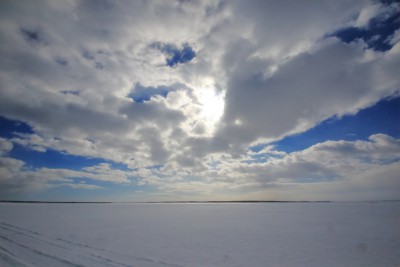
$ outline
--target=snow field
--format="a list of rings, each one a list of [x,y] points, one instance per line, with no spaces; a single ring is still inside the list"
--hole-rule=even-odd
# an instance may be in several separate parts
[[[93,266],[176,267],[271,266],[400,266],[400,202],[369,203],[245,203],[205,204],[28,204],[0,203],[0,266]]]

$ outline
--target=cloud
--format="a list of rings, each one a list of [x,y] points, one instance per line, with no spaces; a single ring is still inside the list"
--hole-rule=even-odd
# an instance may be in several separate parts
[[[275,140],[287,135],[304,131],[329,117],[355,113],[359,110],[373,104],[381,98],[394,94],[399,86],[399,79],[390,70],[394,64],[398,64],[399,57],[397,53],[386,55],[376,54],[372,60],[365,60],[366,53],[361,44],[347,45],[334,40],[327,40],[315,51],[302,53],[283,64],[269,77],[258,70],[267,68],[267,62],[249,58],[246,52],[245,58],[234,61],[244,62],[235,70],[229,81],[225,99],[224,125],[219,130],[219,135],[223,138],[247,143],[260,138]],[[237,51],[245,49],[244,45],[233,45],[232,52],[237,55]],[[242,69],[255,70],[252,75],[242,76]],[[236,70],[240,73],[235,75]]]
[[[101,186],[84,182],[77,183],[74,179],[83,179],[91,181],[91,183],[102,182],[106,182],[116,184],[131,184],[130,175],[134,174],[110,168],[107,164],[101,164],[97,166],[89,167],[81,171],[77,171],[66,169],[56,169],[44,168],[34,169],[26,168],[24,162],[20,160],[16,160],[12,158],[4,157],[0,157],[0,181],[2,185],[0,192],[0,197],[11,197],[21,195],[32,192],[41,192],[53,188],[66,186],[77,189],[98,189],[102,188]]]
[[[72,180],[76,178],[122,184],[148,185],[157,188],[156,192],[162,192],[172,194],[181,194],[197,199],[206,197],[211,198],[217,194],[220,199],[238,199],[245,198],[295,200],[303,199],[310,200],[326,199],[331,200],[347,200],[368,199],[368,195],[375,199],[388,199],[395,198],[399,182],[397,173],[400,169],[399,161],[400,155],[400,140],[383,134],[374,134],[366,141],[328,141],[314,145],[304,150],[288,154],[270,147],[258,152],[249,151],[246,155],[236,159],[227,154],[215,155],[195,168],[192,164],[184,164],[176,166],[172,163],[152,168],[141,168],[134,170],[125,170],[113,169],[110,164],[105,163],[90,167],[84,168],[80,171],[43,168],[33,170],[23,169],[24,162],[5,157],[0,158],[3,188],[1,193],[42,190],[47,188],[65,186],[84,189],[99,189],[99,186],[90,184],[81,185]],[[350,192],[357,192],[353,196]]]
[[[369,48],[363,40],[346,44],[331,34],[346,27],[355,26],[364,28],[376,16],[384,17],[395,9],[395,4],[387,6],[367,1],[316,1],[312,3],[269,1],[104,1],[76,1],[56,2],[43,0],[34,4],[11,1],[2,2],[0,12],[0,32],[2,41],[0,45],[0,115],[8,119],[24,122],[32,127],[32,132],[17,132],[8,140],[1,140],[0,150],[5,166],[3,180],[21,186],[67,184],[74,185],[73,177],[110,182],[130,184],[132,176],[139,175],[139,183],[163,186],[177,178],[182,188],[193,188],[207,180],[206,186],[221,188],[230,182],[230,188],[250,188],[268,186],[280,179],[296,179],[312,182],[337,180],[345,175],[329,165],[305,159],[301,161],[281,151],[264,151],[252,159],[246,152],[251,145],[275,141],[292,134],[303,132],[330,117],[356,113],[384,98],[398,93],[399,79],[396,71],[400,64],[398,30],[388,41],[391,49],[379,52]],[[124,164],[131,170],[123,171],[104,165],[82,170],[26,169],[23,162],[5,155],[13,148],[12,143],[41,152],[51,149],[67,154],[93,157]],[[374,142],[381,144],[390,137],[376,136],[367,143],[375,151]],[[354,156],[361,151],[352,144],[343,143]],[[383,164],[383,153],[374,152],[376,157],[377,164]],[[277,164],[274,168],[262,169],[272,162]],[[241,159],[257,165],[240,163]],[[334,147],[344,153],[336,142]],[[263,157],[267,162],[256,163]],[[77,184],[76,188],[91,187]]]
[[[0,155],[6,154],[7,153],[12,150],[13,146],[12,142],[10,142],[7,140],[3,138],[0,138]]]
[[[172,192],[190,191],[195,188],[202,191],[227,197],[231,199],[246,197],[262,199],[274,198],[299,200],[300,199],[315,200],[319,199],[336,200],[343,200],[368,199],[368,194],[374,199],[390,199],[398,197],[399,177],[397,173],[400,169],[399,159],[400,155],[400,140],[383,134],[371,135],[368,141],[328,141],[316,144],[304,150],[287,154],[281,151],[277,151],[272,148],[256,153],[250,151],[244,158],[231,158],[227,155],[223,155],[208,162],[210,168],[191,176],[192,181],[186,183],[184,179],[162,185]],[[351,196],[351,192],[357,192],[357,196]],[[374,192],[374,187],[379,189]]]
[[[132,99],[139,103],[142,102],[150,100],[150,98],[159,95],[165,97],[166,97],[170,90],[174,90],[167,87],[162,86],[156,87],[146,87],[139,85],[141,84],[136,84],[133,90],[129,95]]]
[[[400,27],[399,15],[400,7],[399,3],[386,3],[382,5],[376,4],[368,7],[361,12],[355,24],[355,26],[339,29],[334,35],[339,37],[343,42],[352,42],[356,40],[362,40],[372,49],[379,51],[385,51],[390,49],[393,45],[389,40],[391,35]]]
[[[88,167],[78,171],[68,169],[36,168],[28,167],[24,161],[15,159],[7,155],[13,147],[12,142],[0,137],[0,181],[1,185],[0,192],[1,197],[13,196],[34,191],[41,191],[47,189],[63,186],[79,189],[99,189],[103,187],[93,184],[74,183],[74,179],[82,179],[94,181],[99,181],[117,184],[130,184],[135,174],[134,172],[125,172],[117,169],[113,169],[110,164],[102,163],[96,166]]]
[[[102,187],[95,185],[88,184],[84,184],[80,183],[81,184],[64,184],[64,186],[70,187],[76,189],[84,189],[91,190],[98,189],[102,189]]]
[[[373,5],[369,5],[362,9],[358,16],[356,21],[355,22],[355,26],[358,27],[366,27],[372,18],[376,17],[379,13],[379,8],[380,10],[381,6],[377,4]]]

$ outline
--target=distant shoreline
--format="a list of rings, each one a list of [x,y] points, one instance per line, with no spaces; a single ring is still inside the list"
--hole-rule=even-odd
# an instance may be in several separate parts
[[[342,201],[331,201],[327,200],[321,201],[286,201],[264,200],[248,200],[226,201],[159,201],[137,202],[125,202],[121,201],[121,202],[115,201],[117,202],[109,201],[29,201],[7,200],[0,200],[0,204],[3,203],[29,204],[119,204],[117,203],[124,204],[184,204],[213,204],[246,203],[327,203],[336,202],[341,203]],[[371,202],[375,203],[386,202],[400,202],[400,200],[378,200],[374,201],[343,201],[344,202]]]
[[[143,202],[115,201],[117,202],[109,201],[30,201],[8,200],[0,200],[0,203],[20,203],[43,204],[43,203],[50,204],[104,204],[121,203],[144,204],[182,204],[189,203],[187,204],[194,203],[204,204],[211,203],[310,203],[315,202],[332,202],[330,201],[286,201],[264,200],[254,200],[220,201],[151,201]]]
[[[24,204],[22,203],[33,204],[104,204],[115,203],[113,202],[99,202],[81,201],[20,201],[4,200],[0,200],[0,203],[19,203]]]

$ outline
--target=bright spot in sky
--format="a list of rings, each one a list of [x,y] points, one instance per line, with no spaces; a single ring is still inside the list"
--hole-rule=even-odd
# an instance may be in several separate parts
[[[224,110],[224,97],[222,93],[218,93],[212,88],[205,88],[200,91],[198,95],[198,99],[200,103],[202,106],[202,114],[207,124],[213,125],[219,121],[223,114]]]

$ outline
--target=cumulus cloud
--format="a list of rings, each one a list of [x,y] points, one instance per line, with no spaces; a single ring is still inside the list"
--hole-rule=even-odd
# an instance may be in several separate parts
[[[9,119],[21,121],[32,127],[32,133],[17,132],[8,140],[0,140],[0,149],[5,168],[2,181],[18,181],[19,186],[31,183],[44,185],[69,184],[75,188],[95,188],[88,184],[74,184],[73,177],[128,184],[134,176],[140,177],[138,184],[150,184],[174,187],[179,182],[182,188],[192,188],[204,184],[218,188],[229,181],[232,188],[262,186],[286,179],[331,181],[345,175],[328,164],[311,160],[298,160],[302,153],[321,154],[322,148],[313,147],[314,153],[303,151],[298,155],[287,155],[281,151],[263,151],[265,163],[241,164],[241,160],[254,160],[246,152],[250,145],[278,140],[291,134],[303,132],[330,117],[356,113],[383,98],[398,93],[400,82],[396,71],[400,65],[398,30],[390,39],[392,50],[376,52],[362,41],[346,44],[331,34],[344,26],[365,27],[372,18],[393,12],[398,5],[385,5],[368,1],[316,1],[307,4],[297,1],[68,1],[57,2],[42,0],[38,2],[4,1],[0,4],[0,88],[0,115]],[[50,149],[68,154],[99,158],[125,164],[131,170],[122,171],[103,165],[80,170],[24,169],[24,162],[5,156],[13,148],[12,143],[40,152]],[[375,144],[394,141],[387,136],[377,136],[364,144],[374,151],[369,157],[381,165],[386,152],[378,153]],[[354,155],[363,150],[352,144],[342,143]]]
[[[373,199],[397,198],[399,186],[399,177],[397,173],[400,169],[399,159],[400,155],[400,140],[383,134],[375,134],[365,141],[328,141],[314,145],[304,150],[288,154],[270,147],[257,153],[249,151],[246,156],[236,159],[221,155],[219,159],[215,158],[209,161],[210,165],[208,169],[191,176],[192,181],[186,183],[179,180],[162,185],[172,191],[201,191],[226,196],[234,192],[230,197],[232,199],[245,196],[261,199],[276,198],[283,199],[298,199],[354,200],[358,198],[367,199],[369,194],[373,194]],[[351,192],[355,190],[358,196],[351,196]],[[380,189],[373,193],[374,186]]]
[[[77,189],[101,189],[102,187],[93,183],[93,181],[99,181],[117,184],[131,184],[130,175],[133,173],[127,173],[107,167],[102,165],[90,167],[82,171],[77,171],[66,169],[56,169],[42,168],[33,170],[25,167],[25,163],[23,161],[12,159],[14,158],[0,157],[0,181],[2,185],[0,191],[0,195],[4,197],[16,196],[35,191],[42,191],[48,189],[65,186]],[[84,179],[90,181],[89,183],[83,182],[77,182],[73,179]]]
[[[240,74],[231,76],[226,94],[226,107],[224,117],[225,124],[220,130],[220,135],[229,139],[247,143],[260,138],[275,140],[292,133],[301,132],[334,115],[354,114],[359,110],[373,104],[381,98],[394,94],[399,86],[399,80],[395,74],[391,72],[392,64],[398,64],[399,57],[397,53],[390,56],[386,55],[378,55],[373,59],[365,61],[366,52],[360,44],[344,44],[336,40],[326,40],[316,51],[301,53],[277,69],[272,76],[267,77],[261,72],[254,72],[253,76],[240,77]],[[238,60],[245,63],[240,65],[237,69],[240,73],[242,68],[260,70],[260,61],[244,58]],[[267,68],[267,62],[264,63],[263,69]],[[232,51],[237,51],[241,47],[236,47]]]
[[[136,173],[132,172],[124,172],[120,170],[111,168],[110,164],[104,163],[94,166],[85,168],[80,171],[65,169],[39,168],[35,169],[26,165],[24,161],[15,159],[6,154],[12,149],[12,143],[6,139],[0,138],[0,181],[1,185],[0,192],[0,196],[13,196],[33,191],[38,191],[58,187],[65,186],[78,189],[99,189],[103,187],[93,184],[89,184],[85,182],[76,183],[74,179],[82,179],[94,181],[99,181],[117,184],[130,184]]]
[[[13,146],[12,142],[10,142],[7,140],[3,138],[0,138],[0,155],[2,155],[9,152],[13,147]]]

